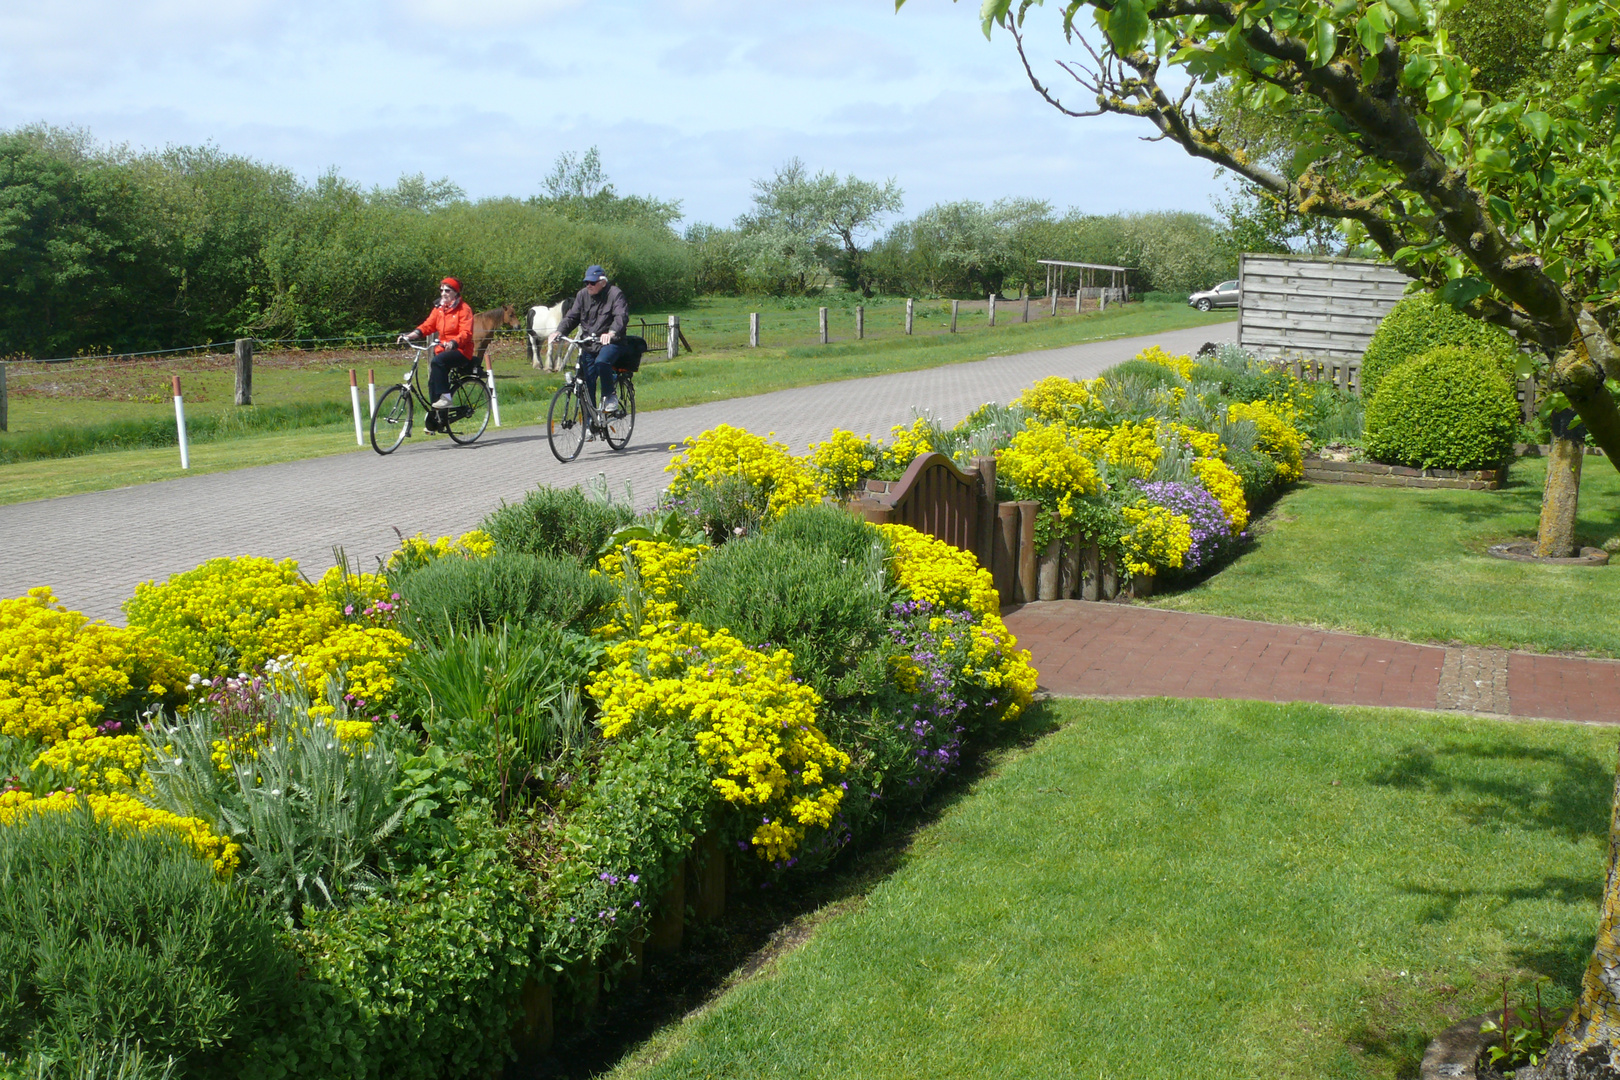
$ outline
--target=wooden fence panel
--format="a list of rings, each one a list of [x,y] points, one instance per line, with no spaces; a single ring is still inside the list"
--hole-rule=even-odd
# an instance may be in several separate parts
[[[1374,261],[1300,256],[1244,254],[1240,264],[1241,295],[1238,345],[1260,356],[1296,353],[1352,360],[1360,358],[1379,322],[1403,295],[1410,279],[1388,264]]]

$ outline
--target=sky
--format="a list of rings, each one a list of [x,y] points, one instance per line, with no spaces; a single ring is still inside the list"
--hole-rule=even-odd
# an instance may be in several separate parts
[[[749,207],[754,184],[797,155],[810,169],[900,183],[907,218],[939,202],[1025,196],[1097,213],[1166,209],[1205,211],[1226,186],[1211,167],[1166,142],[1146,143],[1147,122],[1123,117],[1065,118],[1034,94],[1007,35],[984,40],[973,1],[911,0],[897,13],[889,0],[266,0],[54,0],[48,4],[6,4],[0,12],[0,129],[38,122],[87,129],[97,141],[143,149],[205,144],[291,169],[308,182],[330,168],[366,187],[391,184],[406,173],[450,178],[473,198],[535,195],[560,154],[598,148],[605,173],[618,192],[680,201],[686,221],[728,224]],[[1087,101],[1054,61],[1075,56],[1063,46],[1055,10],[1036,9],[1037,71],[1081,106]]]

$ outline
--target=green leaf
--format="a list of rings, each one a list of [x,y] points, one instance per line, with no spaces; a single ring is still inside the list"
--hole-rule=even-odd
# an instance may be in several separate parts
[[[1488,200],[1488,205],[1494,219],[1498,226],[1505,227],[1509,226],[1516,217],[1513,207],[1506,199],[1498,195],[1489,195]]]
[[[1547,34],[1543,40],[1543,47],[1549,49],[1556,48],[1564,34],[1568,11],[1568,0],[1550,0],[1544,11],[1544,20],[1547,27]]]
[[[1418,88],[1434,73],[1436,65],[1429,57],[1419,55],[1413,57],[1405,66],[1402,73],[1402,84],[1410,88]]]
[[[1336,40],[1337,28],[1331,20],[1320,20],[1316,26],[1315,39],[1316,51],[1315,66],[1319,67],[1327,65],[1334,58],[1337,44]]]
[[[1397,16],[1401,24],[1406,24],[1415,27],[1420,26],[1422,22],[1416,9],[1410,0],[1383,0],[1384,4]]]
[[[1107,34],[1117,53],[1122,55],[1135,50],[1148,34],[1149,26],[1145,0],[1117,0],[1116,5],[1108,17]]]
[[[983,0],[980,11],[981,27],[986,38],[990,39],[994,26],[1009,12],[1011,0]]]
[[[1514,371],[1515,379],[1522,379],[1535,375],[1536,369],[1535,359],[1530,355],[1522,352],[1517,354]]]
[[[1490,285],[1479,277],[1463,276],[1448,282],[1436,293],[1439,299],[1459,309],[1476,299],[1490,292]]]
[[[1374,55],[1378,52],[1382,42],[1382,35],[1375,30],[1370,15],[1360,18],[1356,25],[1357,37],[1364,51],[1370,55]]]
[[[1379,62],[1376,55],[1371,55],[1364,60],[1362,66],[1362,77],[1364,85],[1370,85],[1376,83],[1379,77]]]
[[[1545,143],[1551,127],[1551,118],[1546,112],[1536,111],[1527,113],[1522,117],[1522,121],[1534,136],[1538,143]]]
[[[1334,19],[1342,19],[1353,12],[1359,4],[1359,0],[1335,0],[1331,9],[1331,13]]]

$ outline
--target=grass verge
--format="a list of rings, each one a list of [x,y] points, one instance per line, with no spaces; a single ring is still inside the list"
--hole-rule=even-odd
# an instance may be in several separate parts
[[[1567,1003],[1591,946],[1601,888],[1615,733],[1571,725],[1509,723],[1376,710],[1212,701],[1064,702],[1048,705],[1061,729],[1008,759],[916,839],[904,864],[851,908],[827,917],[806,943],[628,1053],[611,1076],[626,1080],[727,1076],[909,1078],[918,1076],[1073,1077],[1411,1077],[1431,1035],[1499,999],[1505,977],[1519,992],[1538,974],[1553,977],[1548,1004]]]
[[[1513,464],[1508,484],[1499,491],[1450,491],[1306,484],[1282,496],[1258,526],[1256,543],[1243,556],[1200,584],[1154,597],[1154,607],[1294,624],[1414,641],[1620,656],[1620,619],[1613,601],[1620,587],[1620,567],[1547,566],[1492,559],[1485,551],[1494,543],[1535,535],[1546,468],[1541,458],[1525,458]],[[1620,474],[1603,458],[1588,458],[1582,482],[1578,534],[1583,543],[1597,545],[1620,533]]]
[[[802,386],[979,360],[989,356],[1163,332],[1231,320],[1229,314],[1206,315],[1176,304],[1153,304],[967,332],[758,349],[728,348],[645,365],[637,378],[638,408],[643,411],[684,406]],[[0,505],[32,499],[86,492],[180,476],[172,404],[22,398],[13,403],[14,432],[0,435]],[[265,403],[241,410],[229,405],[233,373],[220,367],[186,376],[206,400],[199,406],[188,405],[188,431],[193,442],[211,446],[207,454],[194,455],[192,474],[345,452],[353,447],[346,374],[348,362],[335,361],[318,369],[255,373],[255,399]],[[496,368],[503,424],[516,426],[541,420],[559,377],[534,371],[527,363],[504,356]],[[374,358],[357,362],[375,367],[382,362]]]

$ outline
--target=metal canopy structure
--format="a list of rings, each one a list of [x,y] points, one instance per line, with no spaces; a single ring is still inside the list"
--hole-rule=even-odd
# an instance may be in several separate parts
[[[1104,306],[1109,296],[1122,300],[1129,300],[1128,273],[1136,268],[1051,259],[1038,259],[1038,263],[1045,266],[1047,271],[1047,296],[1064,296],[1064,280],[1070,268],[1076,271],[1075,294],[1077,312],[1085,289],[1099,289],[1098,296]],[[1104,286],[1097,280],[1105,271],[1108,275],[1108,284]]]

